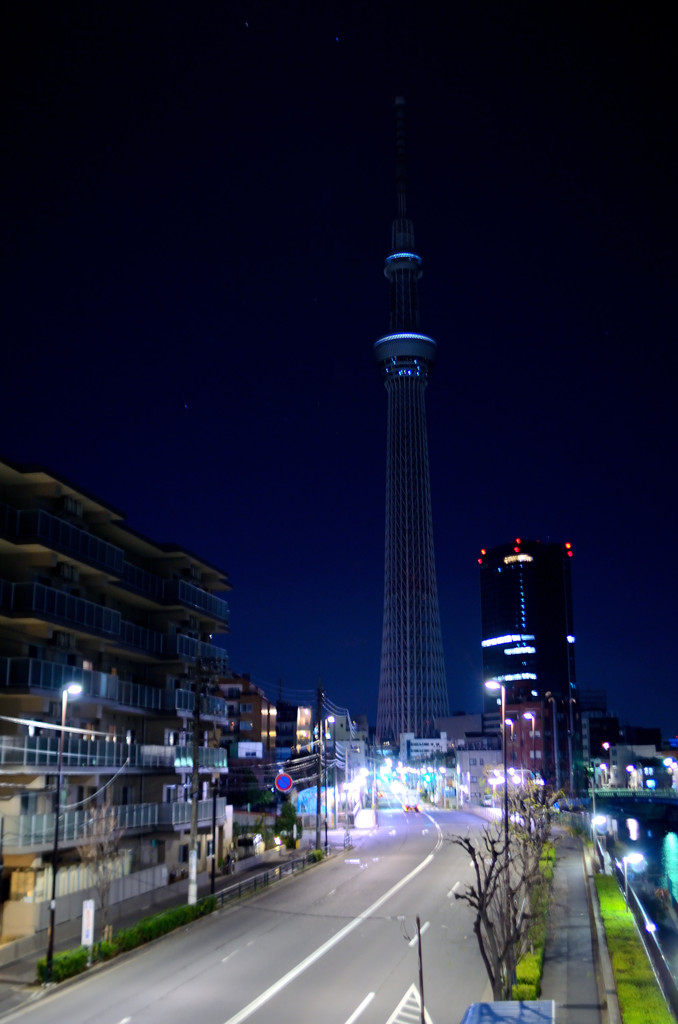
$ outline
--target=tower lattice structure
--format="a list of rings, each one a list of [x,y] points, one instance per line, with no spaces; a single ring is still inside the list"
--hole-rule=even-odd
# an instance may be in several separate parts
[[[434,552],[425,399],[425,392],[438,347],[433,339],[419,332],[418,281],[422,274],[421,259],[415,252],[413,226],[406,209],[406,164],[404,100],[396,99],[396,158],[397,216],[392,225],[392,245],[383,270],[390,286],[390,331],[373,346],[388,398],[387,439],[384,609],[377,723],[378,742],[399,744],[400,733],[409,732],[422,737],[433,735],[435,718],[448,715],[448,698],[441,631]]]

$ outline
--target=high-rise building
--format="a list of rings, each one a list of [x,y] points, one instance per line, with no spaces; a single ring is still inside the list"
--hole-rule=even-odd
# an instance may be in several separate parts
[[[415,252],[413,227],[406,210],[406,161],[403,99],[396,99],[396,156],[397,216],[392,225],[392,245],[384,267],[390,287],[390,332],[375,343],[375,353],[388,396],[384,608],[377,724],[377,742],[398,745],[400,734],[408,732],[418,737],[432,736],[435,718],[448,715],[448,700],[440,622],[434,554],[425,401],[425,392],[437,349],[435,341],[419,331],[418,281],[421,275],[421,259]]]
[[[543,543],[519,539],[480,553],[480,578],[483,682],[504,687],[506,702],[507,740],[511,766],[530,770],[562,785],[569,779],[571,788],[578,747],[578,717],[572,607],[571,568],[572,547],[570,543]],[[484,688],[484,710],[496,709],[497,693]]]

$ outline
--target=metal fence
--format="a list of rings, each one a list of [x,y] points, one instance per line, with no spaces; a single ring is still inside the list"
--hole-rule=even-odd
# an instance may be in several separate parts
[[[284,877],[302,872],[312,865],[317,862],[313,854],[305,854],[304,856],[284,861],[274,867],[246,877],[216,892],[217,906],[221,908],[244,897],[265,889]]]

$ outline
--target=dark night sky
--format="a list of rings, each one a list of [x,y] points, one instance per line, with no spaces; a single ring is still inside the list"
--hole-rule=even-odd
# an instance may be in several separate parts
[[[424,263],[421,328],[439,343],[439,358],[427,395],[437,569],[451,708],[480,710],[479,549],[518,537],[572,542],[578,685],[607,689],[609,706],[627,720],[678,734],[678,687],[675,677],[678,560],[675,420],[676,258],[676,11],[660,4],[574,3],[235,2],[25,3],[4,16],[3,273],[0,456],[44,465],[126,512],[129,525],[160,541],[178,541],[224,569],[232,577],[230,663],[270,691],[315,689],[319,675],[332,699],[375,721],[382,613],[386,398],[371,347],[387,329],[388,287],[382,273],[395,206],[393,97],[407,97],[411,213]]]

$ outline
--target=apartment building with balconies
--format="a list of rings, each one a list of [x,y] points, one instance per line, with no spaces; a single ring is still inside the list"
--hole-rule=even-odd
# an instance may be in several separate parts
[[[213,639],[229,630],[229,608],[222,595],[231,588],[226,573],[187,549],[150,540],[131,529],[120,511],[43,467],[18,465],[0,460],[0,796],[2,856],[2,935],[21,935],[46,927],[54,840],[56,783],[61,762],[57,897],[79,883],[80,865],[79,844],[93,808],[110,803],[115,813],[121,873],[164,867],[155,877],[175,877],[188,871],[195,730],[198,750],[198,870],[205,867],[215,816],[217,857],[231,841],[231,815],[219,780],[226,775],[229,704],[216,681],[229,677],[227,654]],[[66,701],[61,696],[70,683],[80,684],[80,696]]]

